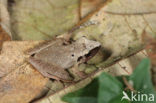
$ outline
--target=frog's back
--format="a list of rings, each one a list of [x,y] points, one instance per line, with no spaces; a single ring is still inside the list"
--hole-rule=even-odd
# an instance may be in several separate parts
[[[62,67],[62,68],[66,68],[64,69],[71,67],[74,63],[75,62],[74,57],[72,60],[72,54],[73,56],[72,52],[74,51],[74,47],[70,44],[69,45],[65,45],[63,41],[59,40],[55,41],[55,43],[52,43],[54,44],[46,48],[35,54],[35,58],[41,59],[42,60],[48,63],[53,63]]]

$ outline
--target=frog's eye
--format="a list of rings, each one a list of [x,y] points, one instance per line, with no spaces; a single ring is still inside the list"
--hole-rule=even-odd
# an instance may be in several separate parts
[[[74,57],[74,54],[73,54],[70,56]]]
[[[62,44],[63,45],[65,45],[63,46],[67,45],[64,41]]]

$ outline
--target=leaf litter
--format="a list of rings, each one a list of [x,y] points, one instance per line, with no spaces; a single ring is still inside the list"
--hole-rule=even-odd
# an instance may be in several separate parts
[[[75,33],[74,39],[84,35],[88,37],[88,38],[95,39],[101,42],[102,43],[102,47],[107,50],[112,52],[112,58],[111,58],[105,62],[97,65],[97,66],[102,67],[106,67],[106,64],[110,64],[115,61],[121,59],[123,55],[124,56],[128,54],[134,54],[131,52],[135,52],[139,50],[140,50],[141,47],[139,46],[141,45],[140,38],[140,34],[141,34],[144,27],[148,24],[148,29],[147,27],[146,31],[153,34],[154,29],[152,28],[155,28],[155,24],[152,23],[156,20],[153,18],[151,18],[155,15],[153,13],[147,14],[143,16],[139,14],[137,15],[132,15],[135,14],[134,11],[131,11],[131,17],[127,16],[125,12],[126,11],[127,10],[123,9],[121,10],[125,10],[120,12],[121,14],[117,13],[114,11],[112,11],[117,9],[111,9],[110,7],[115,4],[126,4],[123,2],[129,2],[128,0],[124,1],[116,0],[118,1],[112,0],[113,1],[107,4],[108,5],[102,4],[107,7],[97,9],[97,11],[88,15],[88,16],[81,21],[76,25],[83,25],[81,26],[83,27],[73,32]],[[15,63],[19,65],[22,65],[25,59],[24,60],[21,56],[19,60],[15,59],[16,55],[13,60],[17,60],[17,63],[15,61],[11,61],[11,63]],[[85,23],[90,22],[97,22],[97,24],[93,25],[91,25],[83,26],[85,24],[81,24],[85,22]],[[15,68],[19,68],[14,65],[13,66],[14,68],[13,70],[9,70],[8,74],[9,72],[14,73],[14,70]],[[99,38],[102,33],[103,38]],[[130,42],[130,43],[125,42],[125,37],[127,42],[131,41]],[[144,2],[143,4],[139,3],[144,7]],[[5,51],[1,53],[4,55],[5,53]],[[128,34],[129,35],[131,39],[128,38]],[[138,38],[135,38],[136,34]],[[6,78],[9,74],[4,77]],[[109,8],[111,10],[108,12]],[[114,44],[114,41],[118,41],[116,42]],[[26,58],[27,56],[25,55],[24,57]],[[127,48],[130,48],[128,51]],[[145,12],[141,12],[142,14]],[[121,15],[122,13],[125,15]],[[140,21],[139,23],[136,21]],[[139,8],[138,12],[140,10]],[[124,35],[127,34],[127,36]],[[109,40],[109,42],[106,41]],[[82,87],[81,84],[80,87]],[[154,5],[156,4],[151,4]],[[123,6],[119,7],[120,8]],[[118,37],[120,38],[115,38]],[[6,47],[5,45],[4,48]],[[126,30],[125,28],[126,26]]]

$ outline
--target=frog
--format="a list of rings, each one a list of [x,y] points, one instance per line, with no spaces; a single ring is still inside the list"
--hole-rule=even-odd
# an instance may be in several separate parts
[[[68,41],[65,39],[61,38],[57,38],[54,40],[49,41],[45,43],[41,44],[30,50],[29,51],[28,53],[30,56],[28,60],[29,63],[35,68],[45,77],[54,79],[59,81],[68,82],[72,82],[73,80],[73,78],[67,70],[67,69],[71,68],[75,68],[72,70],[78,74],[78,75],[83,74],[84,76],[84,73],[80,72],[77,68],[77,67],[79,64],[87,62],[90,59],[95,55],[101,46],[101,44],[97,41],[88,39],[85,37],[80,37],[80,38],[76,40],[72,40]],[[91,52],[94,51],[93,53]]]

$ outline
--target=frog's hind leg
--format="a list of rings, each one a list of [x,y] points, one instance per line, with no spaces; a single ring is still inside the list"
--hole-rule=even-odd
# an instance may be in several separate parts
[[[71,82],[72,80],[72,79],[67,71],[66,71],[62,68],[53,64],[47,63],[41,60],[35,58],[31,56],[29,59],[29,61],[42,75],[46,77],[58,80],[66,81],[67,82]]]

